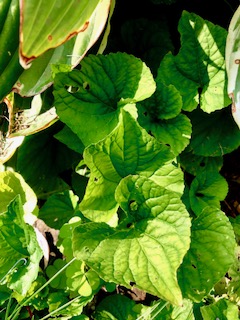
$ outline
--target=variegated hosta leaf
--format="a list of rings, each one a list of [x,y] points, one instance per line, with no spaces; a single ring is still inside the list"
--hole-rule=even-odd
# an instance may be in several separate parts
[[[13,155],[17,149],[22,143],[24,139],[24,136],[20,136],[16,137],[8,138],[3,137],[2,133],[0,131],[0,165],[1,165],[8,161]]]
[[[25,136],[33,134],[47,128],[57,121],[58,117],[56,113],[55,107],[53,107],[41,114],[42,104],[41,96],[38,95],[33,98],[32,103],[30,109],[19,110],[13,107],[13,103],[6,98],[3,101],[0,106],[2,113],[0,116],[0,164],[2,164],[9,160],[13,155],[18,147],[22,144]]]
[[[14,122],[12,124],[11,130],[10,137],[25,136],[27,136],[38,132],[47,128],[52,125],[52,124],[58,120],[58,117],[56,113],[55,107],[52,107],[52,108],[41,114],[35,113],[34,115],[34,109],[28,109],[18,113],[15,116]]]
[[[31,64],[31,67],[25,70],[18,79],[14,86],[14,90],[23,97],[28,96],[35,96],[50,86],[53,81],[54,76],[52,70],[55,66],[60,64],[69,67],[70,70],[78,65],[85,55],[88,50],[93,46],[101,34],[107,19],[111,0],[101,0],[98,4],[93,14],[91,15],[87,29],[79,33],[68,41],[57,47],[48,50],[35,59]],[[35,12],[36,8],[31,8]]]
[[[84,0],[62,1],[50,0],[20,0],[20,60],[22,65],[26,67],[28,63],[49,49],[54,48],[62,44],[80,32],[85,32],[89,27],[89,21],[100,1],[101,0],[94,0],[90,1]]]
[[[226,61],[226,68],[228,76],[228,92],[229,96],[232,100],[232,111],[233,117],[239,128],[240,128],[240,72],[239,68],[240,60],[240,5],[234,14],[230,23],[228,33],[226,45],[225,59]]]

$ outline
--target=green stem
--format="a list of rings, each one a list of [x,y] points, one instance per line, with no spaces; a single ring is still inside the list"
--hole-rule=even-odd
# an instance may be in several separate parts
[[[75,258],[74,258],[71,260],[62,268],[51,278],[41,287],[32,295],[27,299],[23,301],[11,316],[8,320],[12,320],[16,319],[17,316],[23,306],[28,304],[31,300],[34,297],[41,291],[63,271],[74,261],[77,259]]]
[[[152,319],[155,319],[160,312],[170,303],[168,302],[167,302],[158,310],[156,310],[158,311],[154,314]]]
[[[223,1],[229,6],[232,11],[233,13],[234,11],[234,10],[230,3],[226,0]]]
[[[159,303],[157,303],[148,310],[146,312],[136,319],[137,320],[141,320],[142,318],[142,320],[146,318],[150,315],[151,315],[153,311],[157,308],[158,308],[158,307],[161,302],[160,300]],[[150,318],[153,319],[170,303],[168,302],[167,302],[163,304],[159,310],[157,310],[156,314],[152,315],[154,316]]]
[[[8,318],[8,316],[11,304],[12,296],[10,296],[8,302],[5,315],[5,320],[9,319]]]
[[[77,296],[77,297],[66,303],[50,313],[42,318],[38,319],[40,320],[44,320],[48,318],[53,315],[59,311],[63,309],[74,302],[75,301],[81,297],[82,296]]]

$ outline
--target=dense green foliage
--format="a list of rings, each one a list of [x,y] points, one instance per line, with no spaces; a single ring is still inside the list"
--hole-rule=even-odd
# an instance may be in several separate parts
[[[121,37],[129,50],[124,50],[116,44],[113,13],[113,35],[110,28],[110,19],[100,39],[94,44],[100,33],[101,17],[99,13],[108,8],[107,1],[94,1],[80,22],[81,27],[89,18],[91,29],[85,31],[59,46],[70,33],[80,28],[65,21],[64,25],[69,27],[61,39],[64,28],[52,33],[58,40],[52,47],[32,48],[40,39],[27,34],[32,21],[31,9],[26,6],[24,14],[26,25],[20,29],[28,43],[20,43],[22,66],[17,58],[16,73],[10,77],[7,88],[1,88],[0,147],[1,165],[0,170],[0,315],[1,319],[42,319],[52,318],[85,320],[90,319],[160,319],[196,320],[225,319],[234,320],[239,318],[240,281],[239,268],[239,218],[229,218],[222,208],[222,203],[228,194],[228,183],[221,173],[224,156],[240,147],[240,132],[231,115],[230,101],[226,89],[225,50],[227,29],[203,18],[198,14],[183,10],[178,23],[180,38],[179,49],[171,38],[167,22],[163,20],[139,18],[127,20],[122,26]],[[172,7],[177,1],[146,1],[145,7]],[[80,61],[68,62],[65,58],[67,51],[70,57],[77,53],[86,56]],[[23,68],[32,58],[27,58],[28,52],[30,57],[37,56],[28,70]],[[133,299],[124,293],[142,294],[145,298]],[[4,61],[6,73],[11,73],[8,62]],[[134,49],[136,35],[139,39],[140,47]],[[13,6],[14,1],[6,1],[6,6]],[[5,76],[1,69],[0,82]],[[0,25],[1,36],[5,27]],[[104,53],[98,48],[106,47]],[[12,50],[18,50],[19,43]]]

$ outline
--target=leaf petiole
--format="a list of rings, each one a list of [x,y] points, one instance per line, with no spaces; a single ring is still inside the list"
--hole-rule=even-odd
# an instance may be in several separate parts
[[[70,301],[61,306],[47,315],[42,318],[38,319],[40,320],[44,320],[55,314],[57,312],[72,304],[72,303],[81,297],[82,296],[78,296],[76,297]]]
[[[77,259],[75,258],[74,258],[71,260],[64,266],[51,278],[43,285],[32,295],[27,299],[23,301],[8,319],[8,320],[12,320],[16,319],[17,316],[23,306],[28,304],[29,300],[30,302],[33,297],[34,297],[41,291],[50,283],[63,271],[73,262]]]

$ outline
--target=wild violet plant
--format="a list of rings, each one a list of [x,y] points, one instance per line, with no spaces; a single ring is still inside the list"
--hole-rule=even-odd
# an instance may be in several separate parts
[[[173,319],[206,319],[220,318],[223,313],[226,319],[238,319],[239,289],[238,233],[239,219],[229,219],[221,209],[221,204],[228,192],[228,183],[220,173],[224,155],[233,151],[240,145],[240,134],[229,110],[230,100],[226,91],[225,50],[227,31],[192,13],[184,11],[179,22],[179,30],[181,37],[181,48],[178,54],[166,53],[159,66],[155,77],[145,62],[135,56],[121,52],[86,56],[80,63],[80,67],[71,70],[62,64],[52,67],[53,89],[42,94],[43,107],[47,110],[54,106],[60,120],[42,132],[26,137],[18,152],[13,172],[6,166],[0,174],[1,215],[0,244],[1,250],[0,287],[1,307],[6,319],[24,319],[34,316],[39,319],[60,315],[63,319],[89,319],[86,310],[101,290],[112,293],[98,304],[91,316],[95,319]],[[42,265],[41,260],[46,249],[35,227],[36,217],[40,218],[49,226],[59,231],[56,247],[63,256],[49,261],[46,269]],[[138,303],[114,292],[119,285],[143,290],[153,297],[149,306]],[[69,181],[64,181],[60,174],[71,168],[75,169]],[[26,263],[12,268],[20,259],[26,259]]]

